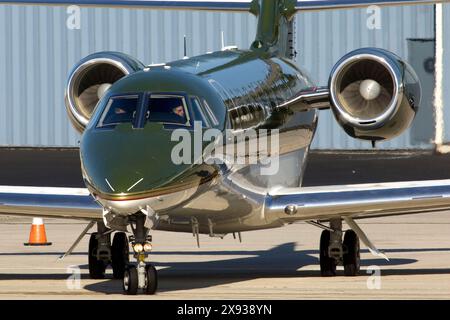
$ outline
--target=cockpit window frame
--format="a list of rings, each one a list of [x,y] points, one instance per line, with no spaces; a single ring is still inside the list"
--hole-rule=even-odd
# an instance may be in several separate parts
[[[195,110],[197,107],[198,111],[198,115],[202,118],[201,121],[203,124],[203,128],[205,129],[212,128],[212,122],[205,109],[205,107],[201,100],[201,98],[197,96],[189,96],[189,101],[191,106],[191,110],[195,118],[197,117],[196,114]],[[195,119],[195,121],[199,121],[198,119]]]
[[[142,106],[143,100],[143,94],[138,92],[132,92],[128,93],[124,93],[112,95],[108,97],[108,101],[105,107],[101,112],[100,116],[95,126],[96,129],[106,130],[109,129],[114,129],[118,125],[128,123],[132,125],[132,128],[136,128],[136,124],[138,120]],[[126,122],[113,124],[109,124],[103,125],[103,122],[108,113],[111,106],[115,98],[116,100],[121,98],[130,99],[137,98],[136,112],[131,122]]]
[[[182,92],[174,92],[142,91],[140,92],[133,92],[113,94],[107,97],[106,106],[100,110],[96,120],[94,122],[93,129],[100,130],[114,130],[117,125],[128,123],[132,125],[132,129],[136,130],[143,129],[149,123],[158,123],[162,124],[164,129],[169,130],[173,130],[180,128],[193,129],[196,116],[196,112],[192,108],[199,108],[198,112],[206,122],[204,128],[204,129],[214,127],[218,125],[218,121],[210,107],[203,97],[192,95]],[[149,105],[149,98],[160,97],[178,98],[182,99],[183,106],[186,116],[186,123],[156,122],[149,122],[146,115]],[[109,124],[103,125],[104,120],[110,110],[114,99],[119,99],[122,98],[138,98],[136,112],[132,122],[126,122],[114,124]],[[196,100],[199,106],[197,106],[190,100]]]
[[[188,103],[188,98],[187,94],[175,92],[147,92],[144,97],[142,105],[143,113],[144,114],[142,120],[140,121],[142,126],[144,126],[148,123],[159,123],[163,125],[165,129],[169,129],[165,126],[171,127],[169,128],[176,127],[180,127],[187,128],[192,127],[192,125],[190,113],[190,109]],[[146,116],[148,105],[149,99],[150,99],[156,96],[162,98],[166,97],[169,98],[181,98],[183,103],[183,107],[186,117],[186,122],[184,123],[159,122],[155,121],[155,122],[148,121],[148,119]],[[150,113],[151,115],[151,110]]]
[[[212,110],[208,103],[205,99],[202,99],[202,105],[205,109],[209,119],[213,127],[215,127],[219,125],[219,121]]]

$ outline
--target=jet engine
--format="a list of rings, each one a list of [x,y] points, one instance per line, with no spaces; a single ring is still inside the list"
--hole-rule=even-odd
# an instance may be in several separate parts
[[[392,53],[385,50],[372,48],[363,48],[349,53],[336,63],[332,71],[329,82],[331,105],[334,115],[347,134],[355,138],[366,140],[377,141],[394,138],[406,130],[412,122],[419,107],[421,95],[421,88],[419,80],[413,69],[399,57]]]
[[[82,133],[87,125],[98,102],[111,85],[123,77],[144,68],[143,64],[134,58],[125,54],[117,52],[98,52],[90,55],[81,60],[73,69],[70,74],[66,89],[65,98],[65,102],[67,111],[72,124],[76,130]]]

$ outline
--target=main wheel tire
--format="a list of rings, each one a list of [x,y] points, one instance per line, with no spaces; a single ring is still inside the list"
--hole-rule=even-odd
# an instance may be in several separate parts
[[[344,272],[345,276],[355,276],[359,273],[360,267],[360,249],[359,238],[353,230],[349,230],[345,232],[343,244],[346,249],[346,254],[345,252],[343,258],[344,268]]]
[[[116,279],[122,279],[124,276],[125,270],[129,262],[129,244],[127,236],[124,232],[117,232],[114,236],[112,244],[112,250],[111,255],[112,261],[111,263],[113,271],[113,277]]]
[[[158,283],[157,280],[157,271],[155,267],[150,264],[146,266],[146,284],[145,293],[151,295],[155,294],[157,290]]]
[[[138,290],[138,275],[137,268],[134,266],[129,266],[125,269],[124,273],[123,282],[123,288],[124,292],[128,295],[136,295]]]
[[[327,230],[324,230],[321,235],[320,242],[320,265],[321,275],[325,277],[326,276],[335,276],[336,274],[336,263],[335,259],[329,256],[329,248],[330,244],[331,232]]]
[[[89,274],[91,279],[103,279],[105,276],[106,265],[103,261],[97,258],[98,241],[97,237],[97,233],[92,233],[90,237],[89,243],[88,256]]]

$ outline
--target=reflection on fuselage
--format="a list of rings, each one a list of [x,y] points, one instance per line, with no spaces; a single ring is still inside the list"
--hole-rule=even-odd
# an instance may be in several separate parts
[[[159,222],[156,227],[167,230],[190,229],[189,223],[194,217],[201,226],[201,232],[209,232],[209,226],[216,221],[221,221],[219,232],[257,229],[282,223],[263,216],[259,199],[251,198],[263,196],[264,192],[255,193],[251,190],[268,190],[279,185],[296,187],[301,184],[308,149],[312,139],[317,119],[315,111],[296,113],[276,108],[290,99],[301,90],[313,86],[312,82],[296,67],[289,61],[278,58],[263,58],[253,52],[237,51],[216,53],[171,63],[163,68],[155,68],[129,75],[113,85],[98,106],[91,121],[99,124],[110,100],[117,96],[139,94],[139,103],[130,122],[102,128],[91,124],[83,135],[81,146],[83,172],[87,186],[103,206],[118,214],[128,215],[149,207],[158,214]],[[236,135],[245,134],[246,129],[280,129],[280,148],[279,169],[276,174],[269,176],[261,175],[261,164],[242,165],[234,164],[200,164],[196,163],[175,165],[170,156],[177,141],[172,141],[172,131],[182,128],[194,135],[192,129],[194,120],[203,121],[204,129],[213,128],[223,132],[227,129],[233,130]],[[174,100],[164,108],[158,107],[153,113],[147,101],[167,96]],[[180,121],[168,119],[167,115],[179,117]],[[212,142],[202,142],[203,150]],[[247,186],[245,190],[237,184]],[[152,119],[156,121],[146,121],[142,119]]]

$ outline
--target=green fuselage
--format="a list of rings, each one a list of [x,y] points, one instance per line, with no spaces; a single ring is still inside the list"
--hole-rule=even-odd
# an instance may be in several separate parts
[[[125,77],[112,85],[105,96],[101,99],[81,140],[81,157],[85,182],[92,193],[108,203],[123,202],[116,211],[136,209],[123,208],[124,201],[158,197],[207,184],[215,183],[219,177],[224,175],[224,169],[214,164],[174,164],[171,158],[171,153],[178,141],[172,141],[171,136],[176,127],[158,123],[148,123],[137,129],[129,122],[106,128],[98,128],[97,124],[110,98],[114,96],[132,94],[142,95],[157,94],[176,94],[186,97],[188,112],[191,116],[191,126],[183,127],[193,133],[193,117],[195,105],[190,101],[193,97],[206,104],[213,114],[213,120],[209,117],[209,126],[223,132],[227,129],[231,129],[235,132],[245,132],[247,128],[260,129],[279,129],[283,132],[300,128],[313,133],[316,119],[314,111],[303,112],[299,115],[285,109],[277,109],[278,106],[293,98],[300,91],[314,85],[290,60],[255,51],[222,51],[177,61],[161,66],[152,66]],[[313,139],[311,134],[305,143],[300,144],[302,149]],[[202,146],[203,149],[212,142],[205,141]],[[177,203],[171,203],[171,207],[176,207]],[[297,167],[299,177],[302,171]]]

